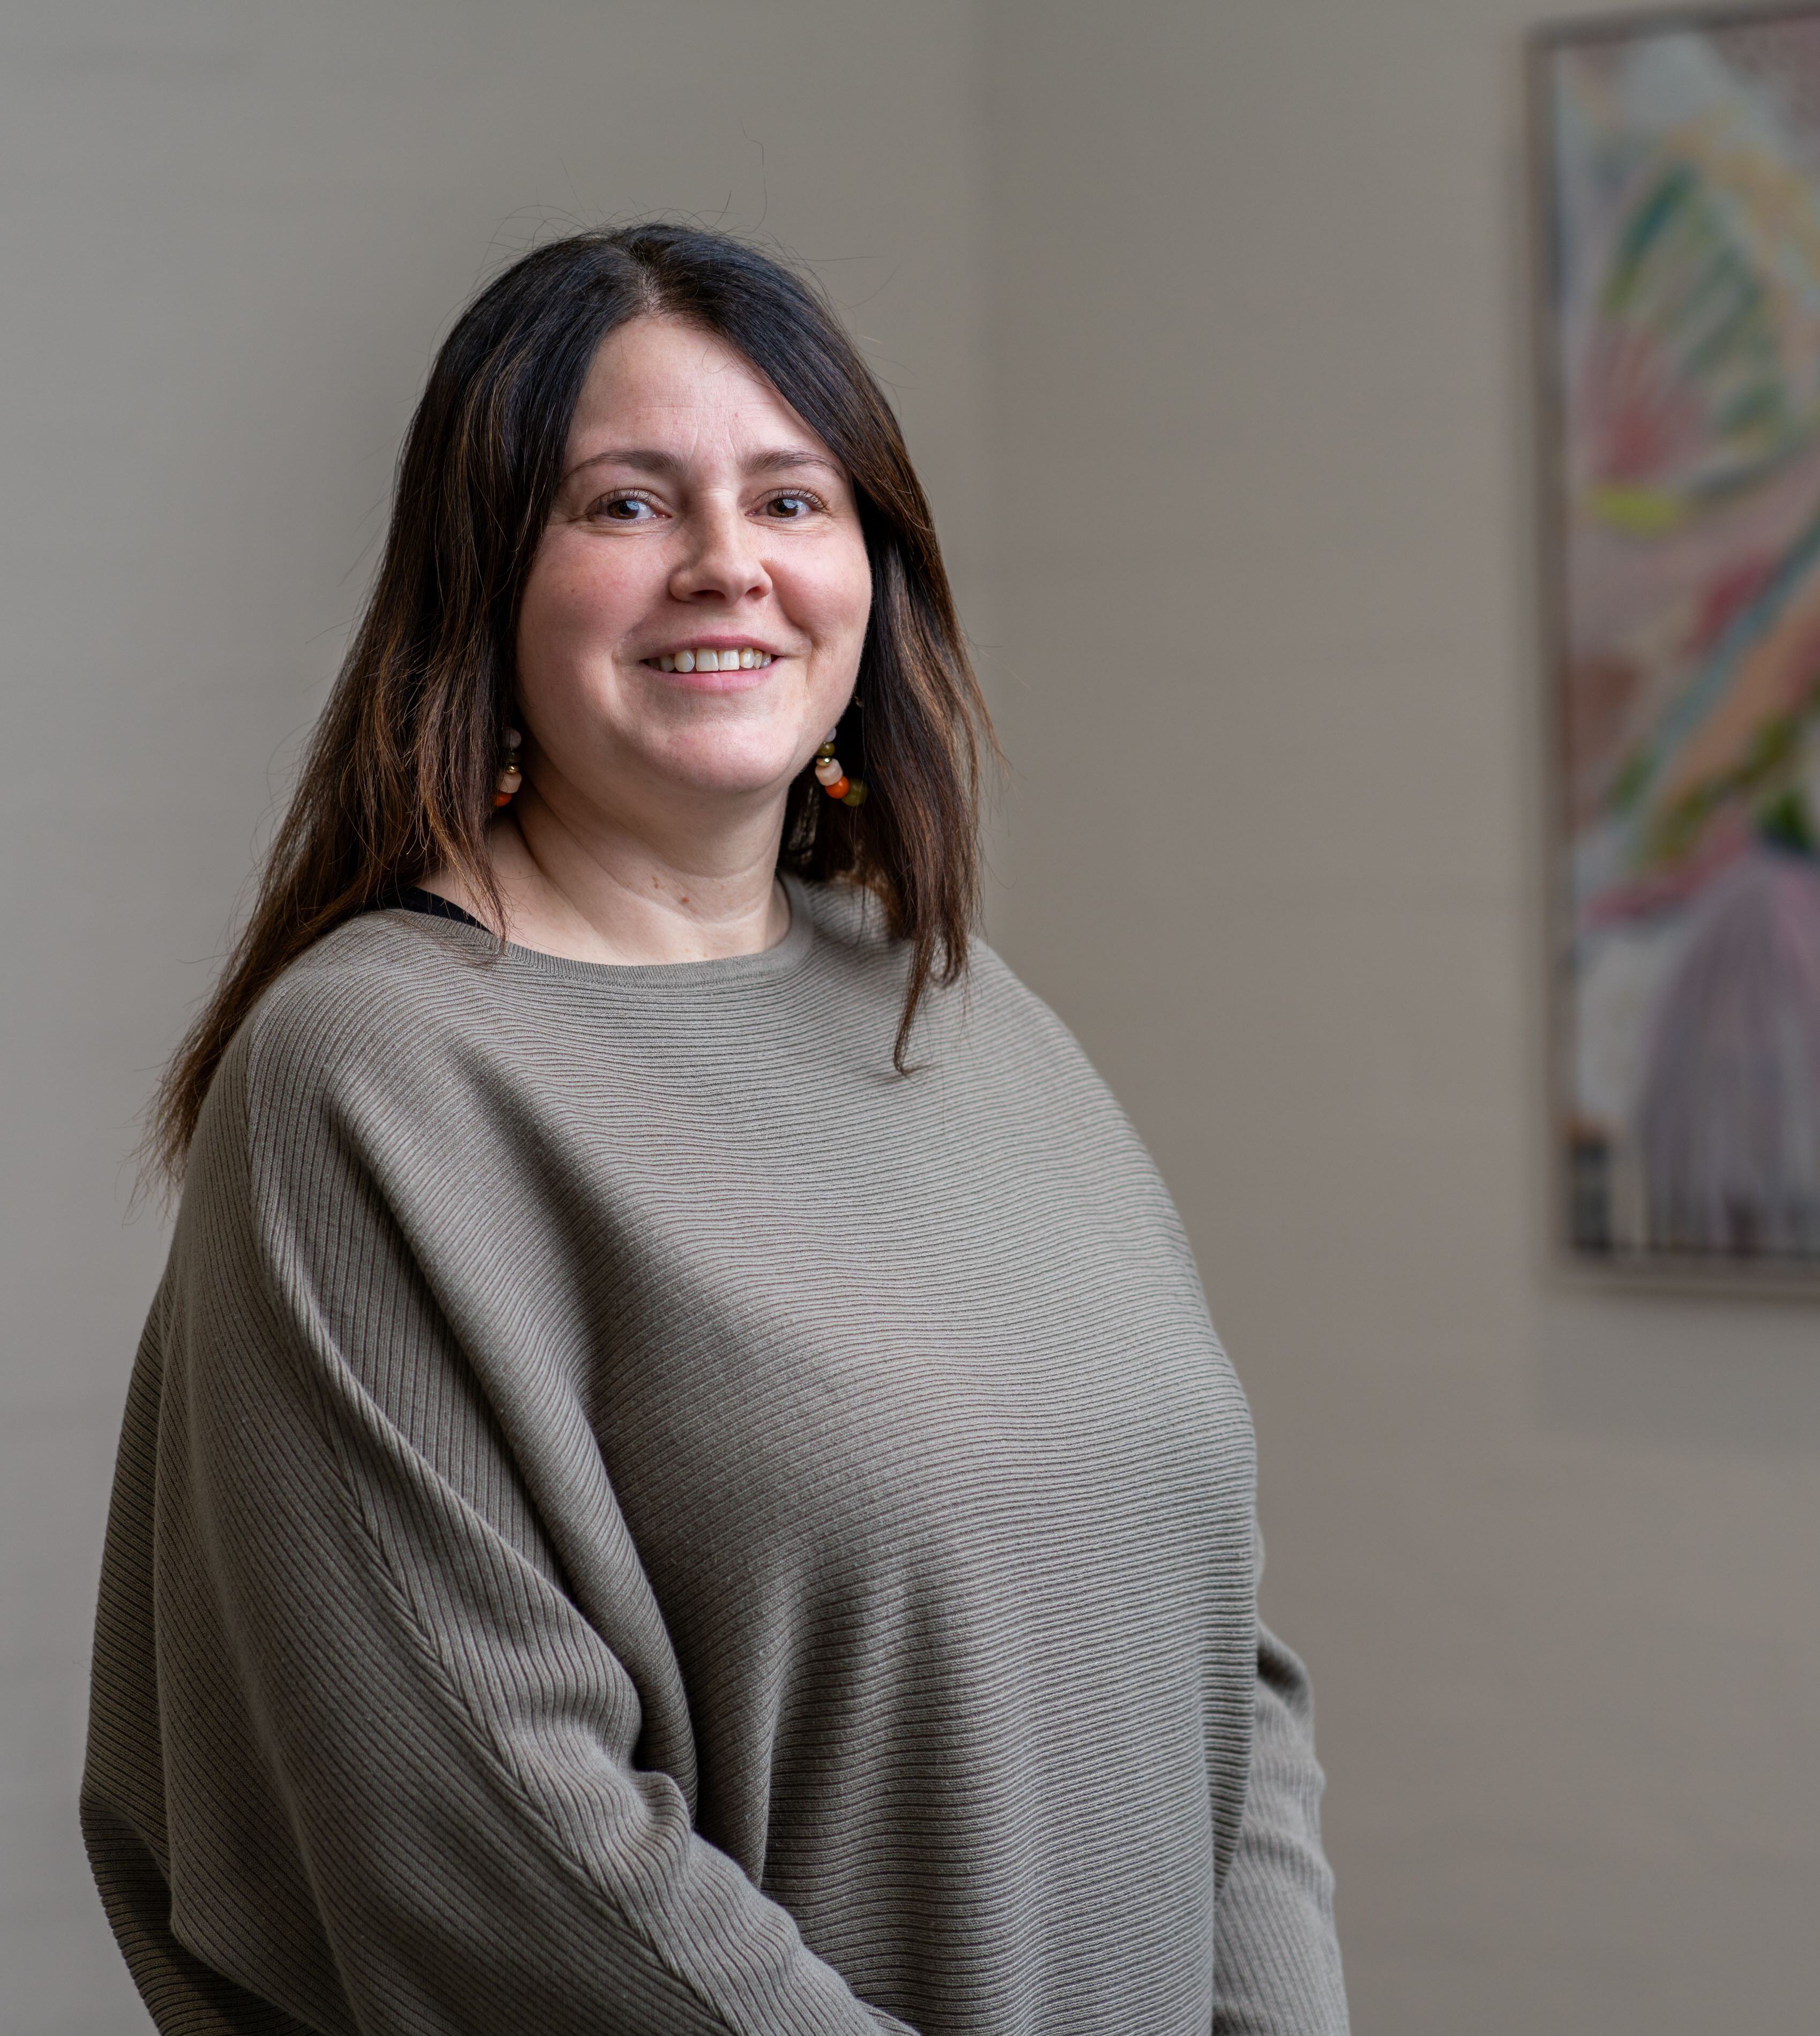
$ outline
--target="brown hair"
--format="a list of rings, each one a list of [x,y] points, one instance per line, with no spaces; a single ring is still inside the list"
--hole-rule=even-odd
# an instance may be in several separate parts
[[[443,344],[404,444],[385,550],[361,625],[310,744],[296,791],[269,853],[254,907],[214,992],[167,1069],[154,1105],[149,1149],[172,1179],[179,1176],[209,1086],[236,1030],[281,971],[333,927],[439,868],[458,876],[504,921],[485,843],[498,759],[515,684],[514,641],[521,595],[552,505],[582,381],[603,338],[629,318],[667,315],[705,328],[740,352],[833,451],[853,484],[872,572],[873,605],[840,752],[869,782],[870,797],[857,809],[825,799],[806,769],[789,791],[779,865],[812,881],[846,877],[877,895],[891,935],[910,944],[906,993],[893,1054],[900,1072],[918,1005],[932,982],[951,982],[964,968],[979,884],[978,799],[981,752],[997,750],[959,626],[927,503],[887,400],[818,289],[774,260],[727,235],[650,222],[567,237],[521,258],[480,292]]]

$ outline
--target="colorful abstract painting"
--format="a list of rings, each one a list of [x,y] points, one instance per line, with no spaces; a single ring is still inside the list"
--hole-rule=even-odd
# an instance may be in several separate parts
[[[1539,39],[1534,66],[1547,249],[1543,353],[1561,773],[1558,900],[1559,1152],[1572,1248],[1616,1264],[1820,1272],[1820,9],[1566,27]]]

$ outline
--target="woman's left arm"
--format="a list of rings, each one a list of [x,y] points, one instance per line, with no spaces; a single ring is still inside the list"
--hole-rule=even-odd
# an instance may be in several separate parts
[[[1313,1751],[1312,1694],[1302,1661],[1260,1623],[1257,1631],[1257,1696],[1249,1786],[1238,1846],[1220,1896],[1215,1921],[1215,2000],[1211,2036],[1347,2036],[1348,2019],[1332,1906],[1332,1879],[1320,1840],[1319,1804],[1324,1780]]]

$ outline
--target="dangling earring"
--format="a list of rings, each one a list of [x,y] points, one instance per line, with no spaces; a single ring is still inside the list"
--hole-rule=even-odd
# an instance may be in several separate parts
[[[854,809],[864,804],[868,795],[868,788],[862,780],[848,779],[836,757],[835,746],[836,730],[820,746],[814,767],[814,775],[829,797]]]
[[[504,751],[501,767],[496,778],[493,804],[496,809],[506,805],[522,786],[524,776],[517,755],[522,740],[520,732],[513,728],[507,728],[503,737]]]

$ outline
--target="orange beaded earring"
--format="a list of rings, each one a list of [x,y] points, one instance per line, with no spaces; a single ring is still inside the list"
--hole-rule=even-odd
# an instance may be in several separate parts
[[[520,731],[509,727],[504,733],[504,755],[502,766],[496,778],[493,804],[496,809],[506,805],[522,786],[523,778],[517,753],[522,740]]]
[[[847,778],[835,753],[835,730],[820,747],[814,767],[815,777],[831,798],[837,800],[852,809],[864,804],[869,792],[863,781]]]

